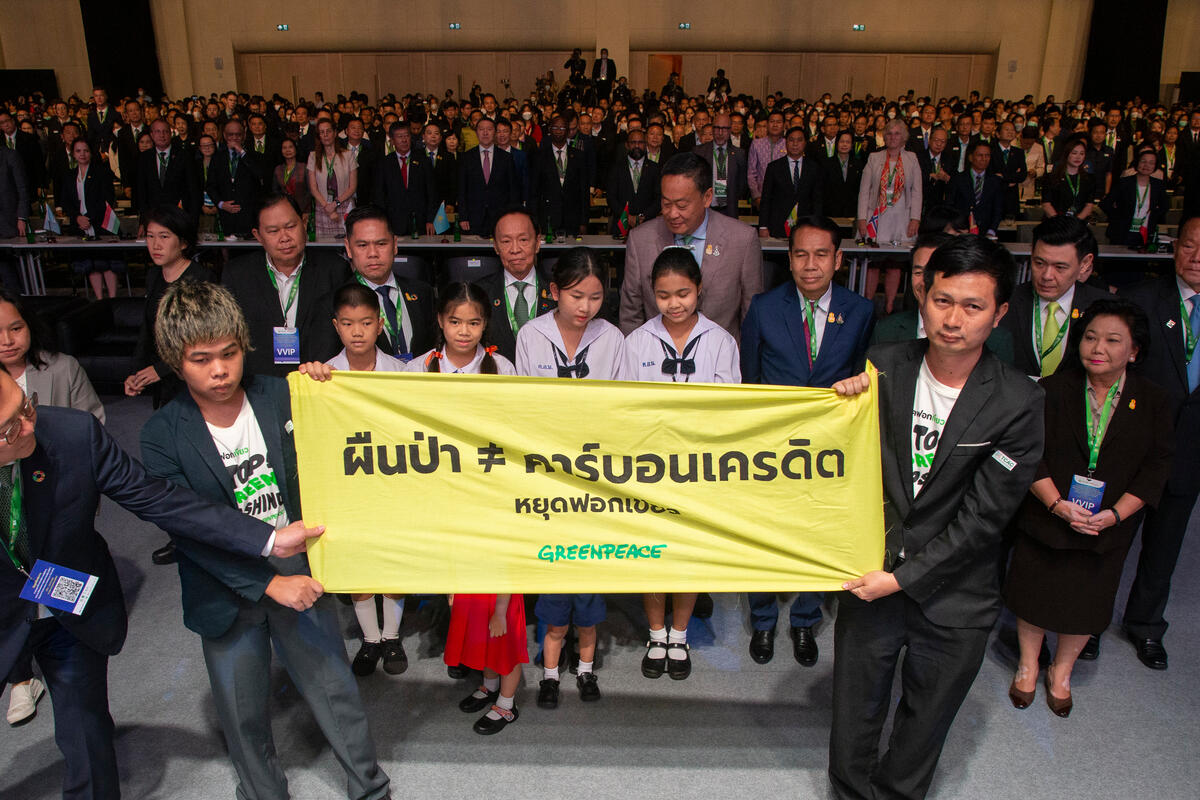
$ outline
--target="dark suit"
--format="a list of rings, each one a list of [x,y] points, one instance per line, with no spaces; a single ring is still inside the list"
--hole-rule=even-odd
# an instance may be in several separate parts
[[[1181,298],[1175,275],[1171,274],[1133,287],[1122,295],[1140,305],[1149,317],[1150,346],[1142,367],[1142,374],[1167,392],[1169,413],[1174,423],[1176,448],[1166,489],[1156,508],[1147,511],[1142,530],[1142,549],[1123,619],[1126,630],[1136,638],[1161,640],[1168,626],[1164,618],[1172,577],[1192,510],[1200,493],[1200,450],[1194,444],[1200,440],[1200,392],[1189,389],[1183,332],[1189,321],[1180,314]]]
[[[352,153],[349,143],[346,150],[356,158],[357,172],[357,182],[355,200],[357,206],[380,203],[378,183],[380,179],[380,164],[381,152],[365,140],[361,140],[356,154]],[[418,152],[415,148],[412,152]]]
[[[257,223],[257,202],[270,175],[263,160],[254,151],[244,151],[238,160],[236,172],[231,171],[230,153],[224,148],[219,148],[210,161],[206,190],[215,205],[219,206],[224,202],[238,203],[240,210],[235,214],[222,210],[218,212],[223,234],[248,238]]]
[[[264,134],[262,143],[263,151],[259,152],[256,138],[247,131],[244,142],[246,149],[254,152],[261,157],[269,173],[278,165],[284,162],[281,152],[281,140],[269,132]]]
[[[1117,179],[1109,195],[1104,198],[1100,205],[1108,218],[1107,237],[1110,244],[1117,245],[1140,244],[1142,240],[1139,232],[1130,230],[1137,203],[1139,191],[1136,174]],[[1146,222],[1148,238],[1164,220],[1168,207],[1165,184],[1163,180],[1151,177],[1148,184],[1149,198],[1149,208]]]
[[[923,203],[925,210],[949,202],[950,194],[950,185],[957,171],[957,159],[952,160],[947,157],[947,151],[945,150],[937,156],[937,165],[951,177],[951,181],[934,181],[931,176],[935,173],[933,156],[921,147],[916,153],[925,181],[924,188]]]
[[[608,99],[611,93],[612,87],[617,77],[615,63],[612,58],[604,59],[596,58],[593,63],[591,78],[597,95],[597,99]],[[601,75],[602,64],[605,72],[603,79]]]
[[[423,281],[397,277],[395,290],[389,290],[389,297],[397,307],[397,319],[401,338],[404,330],[403,319],[409,320],[412,334],[405,340],[394,342],[386,327],[377,341],[377,346],[389,355],[416,357],[435,347],[436,318],[433,287]],[[332,293],[322,300],[322,305],[331,320],[334,316],[333,297]],[[375,291],[379,294],[378,290],[368,286]]]
[[[160,206],[180,206],[195,219],[199,215],[200,184],[196,161],[190,152],[175,144],[170,148],[165,172],[160,178],[160,162],[158,148],[153,148],[139,155],[138,177],[133,195],[134,210],[141,214]]]
[[[971,140],[964,146],[956,134],[952,134],[943,152],[942,157],[948,163],[947,171],[951,171],[948,167],[953,166],[953,174],[959,173],[960,157],[963,149],[967,150],[965,156],[962,156],[962,171],[966,172],[971,169],[970,162],[970,150],[973,144]]]
[[[0,571],[0,674],[7,674],[20,652],[30,653],[38,661],[50,692],[55,718],[55,736],[65,760],[64,797],[115,797],[120,794],[113,738],[114,725],[107,706],[107,658],[120,652],[127,633],[126,608],[119,575],[103,537],[95,529],[95,515],[102,493],[129,511],[180,536],[199,540],[247,558],[259,557],[271,532],[269,526],[231,510],[211,505],[189,491],[151,477],[125,452],[90,413],[49,406],[39,408],[35,434],[38,444],[31,455],[19,461],[23,512],[29,536],[30,560],[39,559],[99,577],[82,615],[54,611],[50,619],[38,619],[38,608],[18,597],[26,578],[10,566]]]
[[[265,252],[259,251],[233,259],[223,268],[221,283],[232,292],[242,309],[248,325],[252,350],[246,354],[245,369],[250,374],[284,376],[295,369],[295,365],[274,364],[273,328],[286,324],[278,293],[268,275]],[[332,312],[322,300],[350,279],[350,268],[344,259],[330,253],[315,250],[306,252],[297,295],[296,325],[300,342],[300,362],[325,361],[337,354],[340,348],[331,322]]]
[[[459,159],[458,186],[456,209],[459,220],[466,220],[470,227],[469,233],[482,236],[490,236],[499,213],[507,206],[521,201],[521,187],[511,155],[496,147],[492,148],[491,167],[489,181],[484,181],[480,147],[474,147]]]
[[[299,126],[293,123],[289,123],[290,131],[296,141],[297,149],[297,162],[302,164],[306,163],[308,155],[313,151],[316,145],[316,125],[311,119],[307,126],[307,130],[303,135],[300,131]]]
[[[148,132],[148,126],[143,122],[140,130],[135,133],[133,126],[128,125],[120,129],[116,137],[116,143],[121,175],[121,182],[122,186],[132,191],[136,185],[140,158],[140,152],[137,145],[137,139],[143,130]]]
[[[26,188],[31,202],[36,198],[38,189],[45,190],[47,180],[45,163],[46,157],[42,150],[41,143],[36,135],[17,130],[14,134],[14,143],[16,152],[20,158],[25,172]]]
[[[294,686],[305,699],[345,771],[354,797],[382,797],[389,782],[377,764],[357,686],[346,659],[334,600],[325,596],[303,614],[281,606],[265,596],[267,585],[276,575],[309,575],[306,555],[270,560],[234,557],[206,545],[176,539],[185,625],[200,635],[217,712],[239,780],[239,796],[286,796],[286,782],[272,739],[269,712],[272,647],[278,650]],[[224,465],[200,410],[189,392],[182,392],[146,422],[141,434],[142,453],[149,473],[196,492],[210,502],[239,508],[228,466]],[[266,448],[266,457],[290,520],[300,520],[300,498],[294,441],[285,424],[291,420],[290,394],[284,380],[249,376],[243,384]]]
[[[871,346],[883,343],[916,340],[917,334],[918,309],[909,309],[896,312],[879,321],[875,326],[870,342]],[[1009,364],[1015,364],[1015,355],[1012,334],[1006,329],[997,325],[990,333],[985,346],[1002,361]]]
[[[457,180],[457,159],[443,148],[437,152],[436,161],[430,157],[430,153],[422,147],[420,151],[429,159],[433,169],[435,197],[439,206],[443,203],[449,208],[453,208],[456,202]]]
[[[101,227],[105,213],[106,204],[113,207],[115,212],[116,204],[112,173],[104,162],[98,159],[94,159],[89,165],[84,182],[83,204],[88,218],[96,234],[106,233]],[[68,226],[81,235],[86,231],[77,225],[76,219],[81,213],[81,206],[76,178],[78,170],[71,170],[60,178],[62,193],[59,204],[63,210]]]
[[[110,105],[106,107],[103,119],[99,115],[97,110],[94,106],[89,109],[86,119],[86,136],[95,157],[99,158],[99,150],[107,150],[114,140],[113,124],[120,121],[120,115],[113,106]]]
[[[28,219],[30,208],[30,202],[24,168],[18,153],[7,148],[0,148],[0,238],[10,238],[18,235],[17,226],[18,219]]]
[[[418,233],[424,234],[426,224],[432,222],[438,207],[434,175],[429,162],[415,151],[410,149],[406,184],[399,156],[394,154],[385,158],[379,168],[378,202],[386,211],[394,233],[400,237],[412,234],[414,217]]]
[[[562,231],[571,236],[578,234],[585,226],[588,218],[589,184],[585,153],[581,150],[570,147],[569,143],[564,144],[565,169],[563,179],[560,183],[554,146],[547,139],[531,156],[530,209],[544,229]]]
[[[1041,360],[1035,352],[1033,304],[1036,298],[1031,281],[1016,287],[1010,300],[1007,312],[1000,322],[1000,327],[1007,329],[1013,338],[1015,357],[1014,366],[1026,374],[1037,377],[1041,375]],[[1105,291],[1077,281],[1071,309],[1066,309],[1069,325],[1081,314],[1096,300],[1112,296]],[[1058,369],[1062,369],[1066,366],[1079,366],[1078,345],[1069,334],[1064,335],[1063,354]],[[1048,348],[1051,342],[1043,342],[1043,348]],[[1043,315],[1042,324],[1046,321]]]
[[[860,158],[852,154],[847,160],[844,176],[840,158],[826,159],[822,161],[826,177],[822,203],[822,213],[832,217],[854,217],[857,212],[857,201],[865,158]]]
[[[994,233],[999,226],[1003,213],[1004,193],[1004,182],[994,174],[984,173],[980,195],[976,196],[974,185],[976,175],[973,169],[955,175],[950,182],[950,201],[955,208],[964,214],[973,214],[975,222],[981,234]]]
[[[821,387],[825,388],[861,370],[874,322],[874,307],[871,302],[839,285],[833,284],[829,312],[836,320],[826,320],[818,352],[810,367],[803,309],[795,283],[788,281],[780,286],[754,298],[743,323],[740,343],[742,378],[744,383]],[[790,627],[812,627],[821,621],[822,592],[800,592],[790,609]],[[775,593],[751,592],[749,596],[752,625],[755,631],[775,630],[778,616]],[[787,160],[778,158],[772,165]]]
[[[608,229],[611,236],[619,233],[617,224],[622,212],[628,203],[628,214],[631,220],[642,214],[646,220],[654,218],[660,211],[660,166],[646,158],[642,159],[642,171],[638,185],[635,191],[628,155],[615,161],[609,171],[606,187],[606,196],[610,211],[610,216]]]
[[[993,145],[989,171],[1001,178],[1003,185],[1002,193],[1003,199],[1003,215],[1007,217],[1015,217],[1019,211],[1019,194],[1020,186],[1027,178],[1027,167],[1024,151],[1018,146],[1011,144],[1006,153],[998,142]]]
[[[1028,491],[1043,450],[1043,390],[985,350],[965,383],[940,435],[935,458],[919,493],[914,498],[913,411],[918,374],[928,346],[927,340],[876,346],[867,355],[879,370],[878,383],[886,539],[881,568],[893,573],[901,591],[868,603],[847,592],[841,593],[835,632],[834,687],[829,774],[836,798],[924,797],[949,728],[982,663],[989,632],[1001,608],[999,580],[1005,526]],[[880,733],[892,704],[893,679],[901,650],[905,649],[901,699],[887,753],[879,760]]]
[[[764,175],[763,190],[760,207],[759,226],[767,228],[771,236],[781,238],[786,236],[785,223],[793,208],[797,206],[797,218],[823,213],[823,197],[826,177],[824,169],[817,160],[803,157],[800,162],[800,181],[794,187],[792,160],[788,155],[769,163]]]
[[[714,192],[713,209],[732,218],[738,218],[738,204],[740,200],[749,196],[747,172],[747,152],[731,144],[726,144],[726,198],[723,206],[715,206],[719,201]],[[710,142],[695,147],[693,152],[708,161],[713,167],[713,176],[714,188],[716,180],[715,157],[715,145]]]
[[[928,145],[926,139],[926,135],[931,137],[933,131],[937,127],[935,123],[929,130],[928,135],[919,125],[911,131],[906,147],[909,150],[919,155],[923,152],[928,152]]]
[[[515,351],[516,333],[509,318],[507,302],[505,294],[505,274],[502,270],[479,279],[476,284],[487,293],[492,309],[487,331],[488,341],[497,347],[500,354],[515,362]],[[537,271],[526,277],[526,281],[536,281],[537,296],[536,301],[530,303],[530,318],[541,316],[553,310],[557,304],[549,293],[550,275]]]

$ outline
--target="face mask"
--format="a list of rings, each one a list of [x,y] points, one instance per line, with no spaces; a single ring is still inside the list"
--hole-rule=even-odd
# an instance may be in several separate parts
[[[896,113],[895,110],[889,110],[887,113],[887,117],[890,119],[894,119],[896,117]]]
[[[1082,103],[1078,103],[1076,107],[1077,109],[1082,111],[1084,108],[1084,104]]]
[[[532,119],[532,112],[526,111],[521,114],[522,119],[527,121]]]
[[[624,132],[628,130],[628,126],[626,122],[621,122],[618,126],[618,130],[622,132]]]

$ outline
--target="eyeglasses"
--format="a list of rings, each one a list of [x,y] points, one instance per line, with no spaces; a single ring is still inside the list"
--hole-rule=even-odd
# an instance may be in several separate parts
[[[19,436],[24,419],[33,419],[38,401],[38,396],[36,392],[26,396],[16,416],[6,424],[2,434],[5,442],[10,445],[14,444],[14,440]]]

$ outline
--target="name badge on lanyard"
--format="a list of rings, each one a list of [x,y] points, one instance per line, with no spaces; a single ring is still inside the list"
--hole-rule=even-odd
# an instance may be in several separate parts
[[[86,573],[70,569],[38,559],[35,563],[29,577],[20,593],[21,598],[41,605],[79,615],[83,612],[98,581],[97,577]]]
[[[273,351],[275,364],[299,364],[299,336],[297,327],[278,326],[273,328]]]
[[[1100,510],[1106,486],[1106,482],[1080,475],[1073,475],[1067,500],[1094,514]]]

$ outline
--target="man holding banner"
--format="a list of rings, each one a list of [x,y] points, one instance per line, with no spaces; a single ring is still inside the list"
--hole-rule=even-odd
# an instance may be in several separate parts
[[[926,295],[921,310],[928,338],[873,347],[868,356],[878,370],[886,542],[883,566],[843,585],[835,631],[834,691],[829,773],[835,796],[841,800],[887,797],[922,798],[928,790],[946,735],[980,667],[991,628],[1001,608],[999,580],[1003,530],[1031,485],[1043,448],[1043,389],[984,349],[985,341],[1006,311],[1016,272],[1011,256],[1003,246],[979,236],[960,236],[935,250],[925,270]],[[891,704],[894,672],[903,649],[902,693],[887,751],[879,758],[880,735]],[[835,384],[838,393],[853,394],[866,388],[870,378],[864,374]]]

